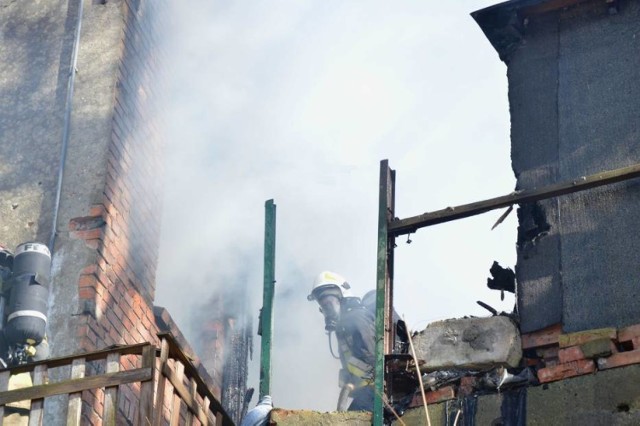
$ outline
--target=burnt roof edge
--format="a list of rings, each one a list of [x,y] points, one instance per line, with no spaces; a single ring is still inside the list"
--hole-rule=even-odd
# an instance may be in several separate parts
[[[471,15],[498,53],[501,60],[508,63],[511,53],[517,49],[523,38],[526,17],[535,14],[547,12],[580,3],[586,0],[511,0],[488,7],[471,13]]]

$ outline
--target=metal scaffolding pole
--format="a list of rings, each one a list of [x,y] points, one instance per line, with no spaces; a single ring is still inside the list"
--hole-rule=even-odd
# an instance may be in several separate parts
[[[392,311],[393,299],[393,260],[394,236],[389,236],[388,229],[389,223],[394,219],[395,199],[395,172],[388,167],[388,160],[382,160],[380,168],[379,203],[377,264],[376,303],[376,319],[375,323],[376,331],[375,400],[374,398],[373,426],[382,426],[384,421],[383,410],[383,397],[385,393],[384,378],[385,367],[384,363],[385,355],[392,352],[394,337],[394,332]]]
[[[263,305],[260,316],[261,353],[260,368],[259,397],[261,399],[266,395],[271,395],[271,353],[273,326],[273,304],[275,288],[275,246],[276,224],[276,206],[272,199],[265,202],[265,225],[264,248],[264,270],[263,293]]]

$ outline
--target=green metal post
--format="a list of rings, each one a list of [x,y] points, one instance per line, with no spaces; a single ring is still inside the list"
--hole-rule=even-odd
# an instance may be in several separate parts
[[[384,367],[385,354],[392,352],[393,337],[392,314],[392,303],[393,249],[393,243],[388,234],[388,225],[394,216],[394,187],[395,173],[388,167],[388,160],[382,160],[380,170],[378,235],[377,258],[376,309],[376,319],[375,323],[376,333],[375,400],[374,398],[373,426],[382,426],[384,421],[383,412],[384,407],[382,398],[385,392],[384,381]]]
[[[273,304],[275,288],[275,246],[276,224],[276,206],[272,199],[265,202],[265,227],[264,250],[264,270],[263,293],[263,306],[261,312],[261,353],[260,372],[259,395],[260,399],[266,395],[270,395],[271,369],[271,349],[273,326]]]

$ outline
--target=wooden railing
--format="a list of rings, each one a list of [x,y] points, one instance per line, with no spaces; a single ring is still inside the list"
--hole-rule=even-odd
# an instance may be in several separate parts
[[[124,423],[143,426],[178,425],[200,425],[233,426],[233,423],[189,359],[180,349],[170,334],[162,334],[160,351],[148,343],[117,347],[99,351],[41,361],[0,370],[0,426],[11,410],[22,416],[21,423],[31,426],[41,425],[46,417],[44,399],[58,397],[53,405],[58,404],[56,412],[61,412],[59,404],[66,404],[66,419],[55,419],[56,424],[77,425],[85,424],[82,418],[83,391],[95,391],[92,395],[99,395],[101,400],[88,402],[89,406],[96,403],[103,425],[114,425]],[[137,398],[137,408],[123,411],[119,405],[122,388],[130,385]],[[21,375],[33,384],[21,388],[9,390],[10,380]],[[12,408],[10,404],[19,402],[22,408]],[[130,418],[126,417],[131,413],[136,413]],[[59,397],[66,395],[68,399]]]

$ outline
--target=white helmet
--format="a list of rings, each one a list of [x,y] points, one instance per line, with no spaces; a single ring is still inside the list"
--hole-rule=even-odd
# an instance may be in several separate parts
[[[350,286],[348,282],[340,275],[329,271],[323,271],[315,279],[310,293],[307,298],[310,301],[317,300],[321,294],[332,293],[341,298],[347,297],[351,297]]]

